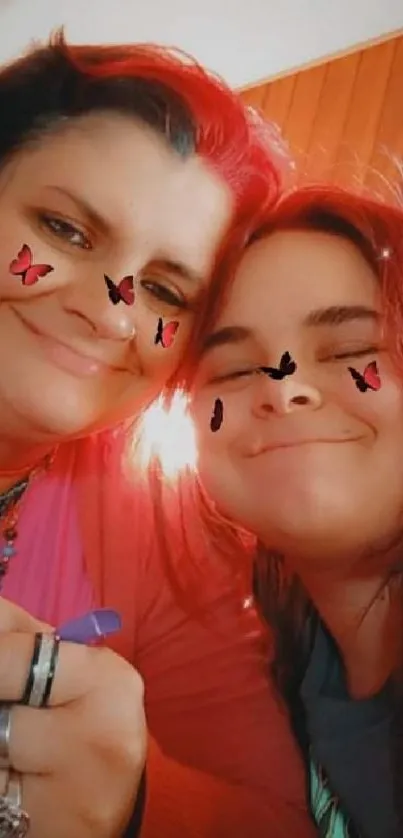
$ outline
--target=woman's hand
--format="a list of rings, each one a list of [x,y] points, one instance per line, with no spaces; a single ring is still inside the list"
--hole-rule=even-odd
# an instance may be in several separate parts
[[[22,805],[31,817],[30,838],[120,838],[132,813],[145,761],[146,743],[146,728],[143,707],[143,688],[141,678],[128,663],[107,649],[60,642],[59,657],[48,709],[13,706],[11,718],[10,757],[12,767],[22,774]],[[24,690],[33,650],[34,632],[49,629],[4,599],[0,599],[0,702],[20,701]],[[0,793],[4,792],[7,772],[0,772],[4,776]]]

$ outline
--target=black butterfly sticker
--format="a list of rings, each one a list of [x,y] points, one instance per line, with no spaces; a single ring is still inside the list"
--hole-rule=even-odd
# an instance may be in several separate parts
[[[296,371],[297,367],[296,363],[292,360],[289,352],[284,352],[281,358],[280,363],[278,368],[267,367],[263,366],[259,368],[261,372],[265,373],[270,377],[275,380],[283,380],[286,376],[290,376]]]
[[[210,422],[210,428],[212,432],[217,432],[220,428],[222,424],[223,420],[223,403],[221,399],[218,398],[215,400],[213,412]]]

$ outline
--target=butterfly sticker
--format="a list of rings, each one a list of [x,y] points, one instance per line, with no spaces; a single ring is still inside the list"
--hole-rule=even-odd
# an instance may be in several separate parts
[[[134,288],[134,276],[125,276],[117,286],[106,274],[103,274],[108,291],[109,298],[113,305],[117,305],[119,302],[123,302],[127,305],[130,306],[134,304],[135,297]]]
[[[12,275],[21,277],[23,286],[31,286],[37,283],[40,278],[45,276],[54,270],[52,266],[45,264],[33,264],[33,255],[30,247],[26,244],[24,244],[18,254],[16,259],[12,260],[10,264],[9,269]]]
[[[172,344],[177,331],[179,326],[179,321],[169,321],[164,327],[163,320],[160,316],[158,323],[157,330],[154,341],[155,345],[161,344],[163,348],[169,348]]]
[[[363,393],[369,389],[375,391],[379,390],[381,386],[381,382],[376,361],[372,361],[365,367],[363,375],[352,367],[347,367],[355,383],[358,390]]]
[[[223,420],[223,403],[221,399],[216,398],[214,405],[213,412],[210,422],[210,428],[212,432],[217,432],[220,428],[222,424]]]
[[[281,357],[280,364],[278,368],[266,367],[263,366],[259,368],[261,372],[265,373],[271,378],[275,380],[283,380],[286,376],[290,376],[295,372],[297,367],[296,363],[292,360],[289,352],[285,352]]]

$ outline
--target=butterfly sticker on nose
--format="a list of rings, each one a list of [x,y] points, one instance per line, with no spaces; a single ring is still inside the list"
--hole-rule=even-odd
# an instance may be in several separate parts
[[[120,301],[129,306],[133,305],[135,300],[134,285],[134,276],[125,276],[117,286],[106,274],[103,274],[108,291],[109,298],[113,305],[117,305]]]
[[[295,373],[297,366],[295,362],[293,361],[289,352],[286,352],[281,356],[279,368],[275,368],[263,366],[259,368],[261,372],[266,374],[274,380],[282,380],[286,377],[291,375]]]
[[[163,319],[160,317],[158,321],[157,331],[154,340],[155,345],[161,344],[163,348],[169,348],[172,344],[178,329],[179,325],[179,321],[171,321],[163,325]]]
[[[223,420],[223,403],[221,399],[217,398],[216,399],[214,404],[213,413],[210,420],[210,428],[212,432],[217,432],[220,428],[222,424]]]
[[[40,278],[45,276],[54,270],[54,268],[47,264],[33,264],[33,255],[30,247],[26,244],[24,244],[18,254],[16,259],[12,260],[9,267],[10,272],[12,275],[21,277],[22,285],[27,286],[31,286],[37,283]]]
[[[368,390],[377,391],[381,388],[381,382],[376,361],[372,361],[365,367],[363,375],[352,367],[347,367],[353,379],[358,390],[363,393]]]

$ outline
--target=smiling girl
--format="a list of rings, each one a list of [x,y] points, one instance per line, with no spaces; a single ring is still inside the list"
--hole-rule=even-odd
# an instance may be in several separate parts
[[[256,602],[274,635],[275,651],[271,671],[288,708],[306,766],[311,810],[322,837],[398,838],[403,832],[401,722],[403,711],[400,674],[402,670],[403,412],[403,217],[401,211],[329,188],[310,188],[284,198],[251,237],[221,311],[205,340],[195,386],[194,410],[198,428],[201,480],[222,513],[258,537],[259,547],[254,566]],[[218,432],[211,434],[209,423],[213,403],[218,397],[223,403],[223,422]],[[276,375],[284,358],[288,352],[291,365],[285,375]]]
[[[0,594],[53,627],[100,606],[115,609],[122,617],[123,629],[107,641],[131,666],[115,656],[99,658],[99,649],[87,649],[94,671],[90,702],[54,709],[11,708],[11,726],[0,729],[17,758],[22,805],[27,807],[33,838],[100,838],[121,835],[133,809],[141,773],[145,738],[141,679],[145,682],[145,700],[150,743],[147,756],[147,790],[142,828],[144,838],[220,838],[230,830],[234,836],[257,835],[266,817],[266,787],[271,785],[277,753],[284,753],[283,771],[290,779],[290,800],[279,794],[272,809],[276,838],[287,838],[295,823],[305,823],[304,808],[292,805],[301,798],[299,763],[284,717],[280,717],[265,687],[258,626],[240,621],[240,597],[219,584],[209,602],[223,631],[218,638],[196,619],[193,598],[178,606],[156,542],[149,511],[151,500],[122,472],[134,418],[146,409],[175,371],[208,298],[213,269],[228,232],[276,198],[279,180],[270,147],[263,144],[258,126],[235,94],[191,59],[154,45],[70,46],[60,35],[0,71]],[[27,629],[10,667],[14,621],[2,632],[0,701],[18,702],[25,690],[12,689],[12,675],[27,669],[38,624],[25,614]],[[178,323],[171,346],[155,340],[160,320]],[[0,784],[0,833],[9,809]],[[138,794],[139,807],[127,834],[139,828],[144,794]],[[85,681],[87,667],[70,668],[70,678]],[[269,720],[264,738],[256,720],[260,712]],[[112,291],[123,283],[129,295],[117,300]],[[250,751],[243,750],[244,730],[252,731]],[[229,717],[228,696],[239,695]]]

